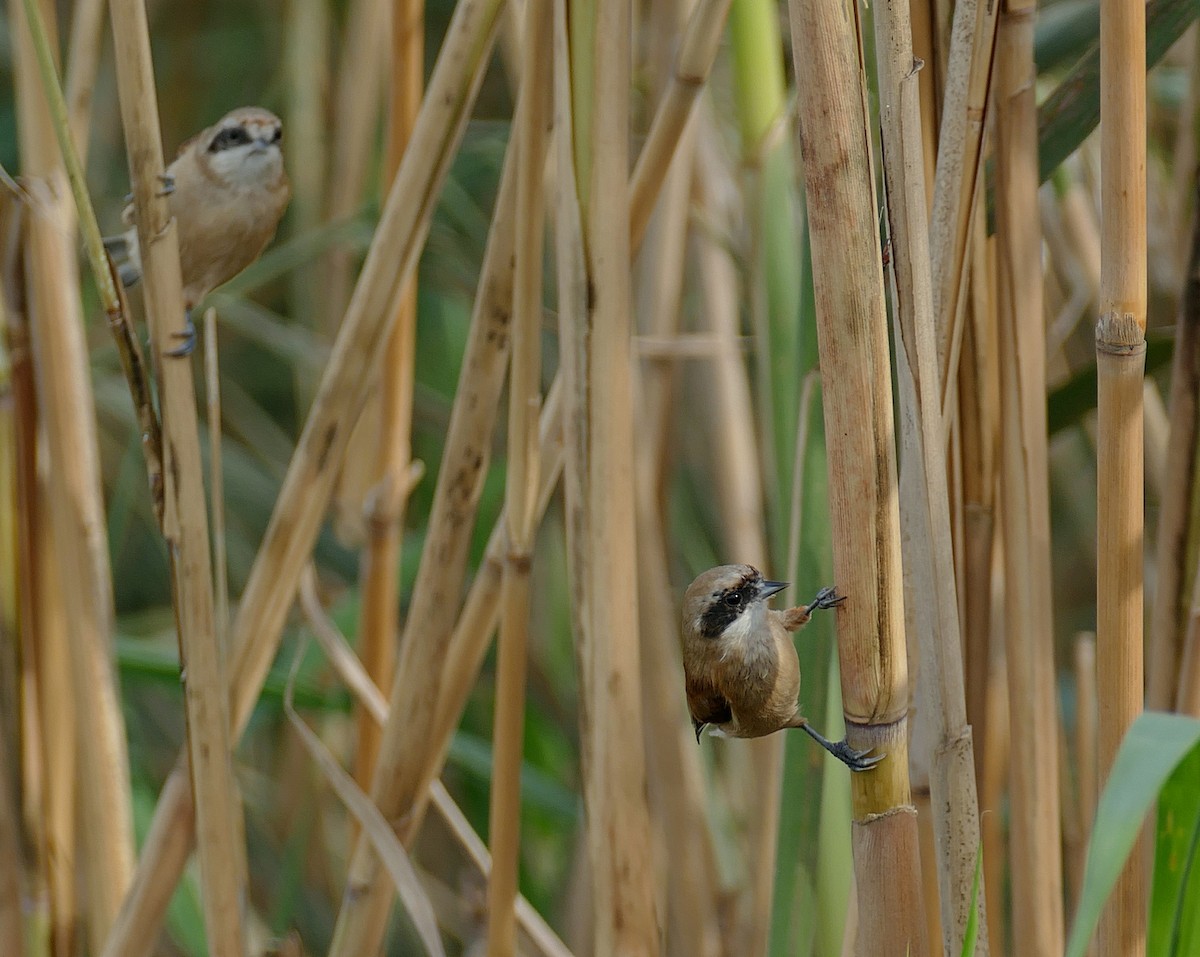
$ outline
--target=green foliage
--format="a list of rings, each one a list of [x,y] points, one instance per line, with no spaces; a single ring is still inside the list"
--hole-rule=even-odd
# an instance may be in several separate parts
[[[1200,719],[1151,712],[1141,715],[1129,729],[1114,762],[1098,804],[1078,909],[1067,946],[1067,957],[1083,957],[1105,903],[1143,827],[1144,818],[1156,800],[1160,803],[1155,845],[1156,864],[1152,894],[1148,953],[1156,957],[1179,957],[1196,953],[1199,946],[1200,883],[1193,877],[1200,808]]]

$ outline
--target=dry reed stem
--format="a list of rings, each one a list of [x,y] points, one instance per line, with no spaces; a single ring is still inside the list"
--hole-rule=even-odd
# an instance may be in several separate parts
[[[930,263],[918,81],[907,4],[886,2],[876,7],[874,15],[887,208],[899,335],[896,348],[902,436],[901,517],[906,546],[905,581],[908,588],[906,608],[915,623],[921,658],[928,669],[917,689],[931,727],[930,799],[939,812],[933,817],[944,953],[959,954],[971,914],[971,894],[980,840],[972,732],[967,722],[959,615],[949,508],[941,387]],[[987,954],[985,897],[980,895],[975,916],[981,931],[976,951]]]
[[[363,416],[355,433],[367,436],[378,426],[374,441],[378,443],[371,476],[374,483],[366,498],[366,543],[363,551],[360,653],[368,673],[378,687],[390,688],[394,680],[398,635],[399,601],[398,567],[407,501],[405,477],[411,466],[411,432],[416,343],[417,287],[415,276],[405,287],[397,303],[397,317],[386,347],[379,397],[380,417]],[[423,7],[421,0],[396,0],[391,7],[391,58],[386,181],[390,183],[398,169],[420,107],[424,68]],[[361,787],[368,788],[379,749],[380,727],[361,709],[356,722],[357,737],[354,776]]]
[[[930,221],[930,253],[939,367],[944,392],[950,392],[956,360],[960,312],[965,285],[967,240],[975,207],[994,50],[997,4],[975,0],[964,0],[954,5],[939,137],[933,208]]]
[[[619,0],[577,0],[570,6],[556,1],[553,46],[558,189],[557,242],[559,322],[566,404],[565,520],[573,623],[580,680],[583,791],[597,954],[657,955],[659,942],[652,881],[651,836],[646,797],[639,652],[629,305],[629,220],[627,154],[630,52],[630,8]]]
[[[1101,288],[1096,336],[1098,387],[1098,514],[1097,636],[1099,717],[1098,751],[1102,779],[1106,778],[1126,729],[1143,709],[1143,581],[1144,493],[1142,403],[1145,353],[1146,293],[1146,218],[1145,7],[1136,0],[1101,0],[1101,207],[1103,211]],[[1102,913],[1096,938],[1100,957],[1137,957],[1145,952],[1145,855],[1135,847]]]
[[[243,731],[271,662],[300,572],[317,534],[348,437],[347,432],[371,384],[370,370],[390,329],[397,288],[413,271],[438,191],[459,140],[483,72],[495,22],[494,4],[460,6],[451,22],[409,150],[391,191],[360,279],[251,574],[232,631],[235,657],[230,679],[231,719],[237,735]],[[136,894],[126,902],[119,936],[114,934],[105,946],[108,957],[136,957],[153,943],[144,939],[147,928],[158,926],[162,915],[149,895],[162,881],[174,886],[184,862],[171,846],[146,843],[139,869]],[[181,806],[187,795],[173,787],[171,802],[156,807],[155,825],[162,833],[170,820],[184,821],[193,809]]]
[[[1196,451],[1200,442],[1197,401],[1200,384],[1200,204],[1193,219],[1190,249],[1177,321],[1171,373],[1168,452],[1157,532],[1155,569],[1157,573],[1148,655],[1147,708],[1169,711],[1177,697],[1179,665],[1183,655],[1184,622],[1187,597],[1185,590],[1189,515],[1196,472]]]
[[[71,136],[78,149],[81,162],[85,167],[88,153],[92,98],[98,72],[102,47],[105,6],[104,0],[82,0],[71,5],[72,14],[66,61],[65,92]]]
[[[1055,685],[1051,595],[1048,442],[1046,422],[1046,367],[1036,135],[1035,70],[1033,59],[1034,6],[1029,3],[1007,0],[997,29],[994,98],[996,126],[996,249],[1001,382],[1001,487],[1005,566],[1005,617],[1011,738],[1022,754],[1013,764],[1010,793],[1012,804],[1011,839],[1014,952],[1037,954],[1061,953],[1064,944],[1057,704]]]
[[[549,45],[552,11],[550,0],[529,0],[525,3],[519,102],[515,120],[517,159],[513,309],[505,507],[508,548],[502,574],[500,634],[498,640],[492,783],[490,795],[489,837],[493,865],[488,880],[487,954],[491,957],[515,957],[517,937],[515,906],[518,889],[521,803],[520,774],[523,755],[528,632],[531,601],[531,570],[539,478],[538,420],[540,404],[543,253],[545,226],[545,191],[544,176],[551,110],[552,64],[546,52]]]
[[[1193,582],[1190,610],[1187,617],[1185,637],[1175,702],[1175,711],[1200,718],[1200,571]]]
[[[644,361],[637,367],[641,410],[636,466],[638,523],[639,622],[643,637],[641,645],[647,766],[657,769],[648,779],[648,795],[656,845],[656,872],[667,954],[715,957],[721,949],[714,849],[706,819],[705,786],[701,755],[693,738],[684,697],[679,694],[684,678],[678,647],[678,619],[671,583],[666,533],[662,519],[668,472],[672,422],[680,369],[678,363],[661,356],[659,361]],[[667,343],[676,341],[680,322],[695,155],[695,125],[686,123],[663,182],[663,196],[652,219],[636,276],[635,303],[640,329]],[[664,21],[675,21],[687,13],[674,4],[661,11]],[[719,351],[712,354],[713,364],[719,363]]]
[[[210,499],[212,526],[214,596],[214,610],[217,637],[222,654],[227,660],[229,649],[229,606],[225,519],[224,480],[222,461],[222,422],[216,310],[210,307],[204,313],[204,354],[206,415],[208,428]]]
[[[175,361],[167,355],[178,343],[176,334],[183,326],[181,273],[175,225],[160,186],[163,162],[146,11],[140,0],[115,0],[110,4],[119,95],[134,194],[144,285],[144,300],[155,354],[163,434],[164,503],[162,531],[167,546],[178,635],[187,731],[187,744],[196,813],[196,831],[207,942],[214,957],[241,957],[246,944],[241,917],[245,878],[240,799],[233,773],[225,659],[217,637],[212,581],[212,565],[191,361]]]
[[[630,186],[630,231],[632,248],[638,248],[654,207],[654,203],[676,152],[676,148],[692,116],[695,103],[706,82],[718,51],[731,0],[697,0],[687,22],[665,92],[660,100],[632,175]]]
[[[877,957],[926,954],[920,892],[917,826],[909,788],[906,739],[909,697],[904,634],[896,467],[881,252],[877,232],[864,70],[860,58],[857,4],[832,5],[814,0],[790,0],[792,44],[797,75],[800,139],[808,198],[818,338],[823,376],[835,581],[849,601],[837,611],[843,699],[848,739],[853,747],[873,747],[888,756],[873,771],[852,776],[854,861],[859,903],[858,953]]]
[[[54,533],[72,672],[71,693],[78,722],[80,766],[73,785],[81,796],[87,852],[85,860],[90,945],[96,950],[113,921],[133,872],[134,852],[126,741],[112,656],[112,597],[94,415],[78,286],[68,278],[76,275],[73,222],[61,173],[53,177],[59,198],[53,197],[46,182],[38,180],[27,183],[30,214],[26,266],[31,312],[32,344],[49,468],[47,511]],[[62,706],[63,688],[43,688],[43,706]]]

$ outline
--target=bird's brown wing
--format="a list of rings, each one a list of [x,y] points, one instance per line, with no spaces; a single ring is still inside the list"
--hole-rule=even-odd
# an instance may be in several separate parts
[[[710,724],[719,726],[730,722],[733,718],[729,701],[709,682],[689,678],[686,683],[687,700],[695,732],[698,740],[704,726]]]

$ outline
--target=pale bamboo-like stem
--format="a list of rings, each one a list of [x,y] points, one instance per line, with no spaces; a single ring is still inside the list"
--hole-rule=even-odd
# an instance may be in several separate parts
[[[164,168],[146,10],[140,0],[113,0],[110,4],[119,95],[134,195],[144,286],[144,298],[154,350],[163,432],[164,506],[162,530],[169,554],[187,725],[187,745],[196,813],[196,838],[201,874],[206,935],[213,957],[242,957],[245,945],[242,915],[245,876],[242,813],[232,762],[225,656],[220,648],[215,617],[209,533],[191,362],[169,358],[183,324],[181,268],[175,224],[160,186]]]
[[[233,628],[234,665],[230,670],[231,724],[239,735],[244,730],[274,654],[300,572],[316,538],[348,436],[372,382],[370,376],[395,313],[389,308],[401,284],[414,269],[435,199],[461,135],[485,66],[496,19],[496,3],[460,6],[451,22],[409,150],[388,198],[367,260],[247,585]],[[162,915],[156,895],[164,881],[174,886],[186,858],[171,846],[146,843],[135,887],[106,946],[105,957],[132,957],[146,953]],[[174,788],[169,802],[160,801],[153,825],[164,834],[170,821],[184,821],[193,809],[182,805],[187,795]]]
[[[715,854],[706,818],[705,785],[701,754],[691,733],[685,698],[678,693],[685,680],[678,648],[678,617],[673,598],[663,507],[680,368],[675,355],[665,350],[639,366],[638,389],[642,410],[637,457],[639,604],[647,766],[657,769],[648,779],[648,798],[656,840],[658,889],[665,925],[665,954],[713,957],[721,951]],[[675,342],[679,331],[695,160],[696,124],[686,124],[663,183],[663,194],[646,236],[646,247],[640,259],[635,296],[639,328],[664,343]],[[685,2],[663,8],[664,29],[688,14]],[[720,349],[711,352],[705,371],[719,363]],[[730,346],[735,363],[738,359],[736,339]],[[668,90],[675,81],[666,77]],[[717,502],[726,511],[730,504]]]
[[[1083,873],[1087,838],[1091,833],[1096,810],[1097,790],[1096,738],[1098,705],[1097,698],[1095,633],[1081,632],[1076,635],[1074,647],[1075,696],[1076,704],[1073,749],[1075,761],[1078,802],[1078,818],[1077,825],[1081,838],[1076,864],[1079,875]],[[1075,894],[1070,901],[1072,907],[1077,907],[1078,899]]]
[[[907,3],[884,3],[876,7],[874,17],[886,193],[898,336],[896,349],[902,437],[901,518],[906,548],[906,609],[915,625],[922,659],[927,669],[917,687],[932,737],[929,761],[931,805],[939,809],[933,820],[944,954],[959,954],[971,914],[971,893],[980,838],[972,732],[967,722],[959,615],[950,519],[941,390],[930,261],[918,82]],[[988,954],[985,896],[981,890],[975,915],[980,931],[976,953]]]
[[[381,377],[378,446],[373,475],[375,484],[367,502],[367,539],[363,555],[363,585],[360,654],[369,675],[378,687],[390,688],[394,680],[397,645],[399,602],[397,571],[408,495],[405,478],[411,466],[411,434],[416,345],[417,285],[415,277],[405,286],[397,304],[397,315],[383,360],[386,373]],[[392,4],[387,174],[389,183],[396,174],[420,108],[424,61],[424,0],[396,0]],[[379,747],[380,727],[362,710],[358,716],[355,779],[363,789],[369,786]],[[365,430],[372,418],[364,416],[359,428]]]
[[[1185,624],[1187,540],[1191,498],[1195,482],[1197,445],[1200,441],[1200,415],[1196,404],[1200,385],[1200,203],[1193,221],[1189,256],[1176,326],[1169,400],[1169,434],[1166,470],[1157,528],[1156,563],[1157,578],[1151,624],[1151,643],[1148,652],[1147,707],[1157,710],[1170,710],[1177,695]]]
[[[515,905],[517,895],[520,836],[520,774],[523,756],[525,697],[532,563],[539,481],[539,434],[543,260],[545,225],[545,171],[553,76],[551,58],[546,55],[551,40],[552,6],[550,0],[525,0],[519,103],[515,121],[517,160],[513,308],[505,511],[508,547],[503,570],[500,633],[498,641],[492,784],[490,798],[489,834],[492,863],[488,884],[487,954],[491,957],[515,957],[517,940]]]
[[[1096,331],[1098,390],[1097,446],[1098,508],[1097,641],[1099,718],[1098,751],[1101,780],[1106,779],[1124,734],[1143,707],[1143,605],[1144,489],[1142,416],[1147,285],[1146,274],[1146,163],[1145,6],[1136,0],[1101,0],[1101,206],[1103,213],[1099,315]],[[1101,914],[1096,938],[1098,957],[1139,957],[1145,949],[1146,893],[1145,859],[1138,841]]]
[[[88,151],[92,98],[102,49],[105,6],[104,0],[81,0],[72,5],[72,16],[66,61],[65,95],[72,138],[79,152],[81,163],[86,166]]]
[[[995,3],[965,0],[954,5],[938,148],[933,208],[930,221],[930,256],[939,366],[944,391],[949,391],[956,359],[960,313],[967,263],[966,248],[978,184],[992,66],[998,8]]]
[[[731,0],[698,0],[689,16],[665,91],[659,103],[632,175],[630,186],[630,222],[631,246],[637,248],[654,207],[654,198],[658,195],[683,132],[693,114],[693,108],[706,82],[718,51]]]
[[[12,4],[18,80],[16,84],[20,151],[26,176],[46,179],[27,186],[31,216],[26,267],[36,374],[49,463],[49,493],[45,500],[60,560],[54,574],[61,576],[66,617],[81,756],[79,781],[88,847],[85,864],[89,911],[88,928],[94,947],[108,930],[133,868],[133,843],[125,733],[111,656],[112,598],[90,382],[77,283],[63,280],[77,274],[73,241],[76,224],[65,197],[68,180],[77,198],[86,246],[94,263],[104,261],[99,231],[86,196],[81,163],[71,147],[66,109],[41,9],[29,0],[23,6]],[[96,276],[105,304],[117,301],[111,277]]]
[[[229,617],[228,577],[225,522],[224,478],[222,460],[222,422],[216,310],[210,307],[204,313],[205,387],[209,448],[209,469],[212,528],[214,597],[214,612],[218,642],[224,656],[228,657]]]
[[[659,943],[652,881],[650,825],[646,803],[639,655],[629,304],[629,214],[626,166],[627,145],[630,8],[619,0],[576,0],[556,2],[553,46],[558,189],[557,238],[559,323],[566,404],[566,529],[573,625],[580,676],[583,787],[597,954],[657,955]]]
[[[848,600],[837,612],[843,703],[850,746],[876,748],[887,757],[871,771],[852,776],[853,825],[852,840],[859,905],[857,953],[874,957],[920,957],[926,953],[924,919],[921,905],[917,830],[908,777],[907,714],[910,702],[904,637],[896,463],[881,252],[877,232],[864,69],[860,57],[857,4],[790,0],[792,46],[797,75],[800,138],[808,197],[818,337],[822,365],[835,578]]]
[[[997,141],[996,180],[998,326],[1000,330],[1001,405],[1001,486],[1005,565],[1005,618],[1011,739],[1021,751],[1011,770],[1011,850],[1014,953],[1060,953],[1064,946],[1057,703],[1055,687],[1051,596],[1048,443],[1045,406],[1046,386],[1045,328],[1042,289],[1041,225],[1037,194],[1036,114],[1033,51],[1034,8],[1031,3],[1007,0],[997,29],[996,78],[993,91]]]

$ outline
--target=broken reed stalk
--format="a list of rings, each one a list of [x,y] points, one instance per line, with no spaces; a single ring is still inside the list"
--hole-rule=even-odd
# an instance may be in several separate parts
[[[972,916],[980,930],[976,951],[986,957],[988,946],[985,898],[981,887],[974,916],[971,897],[980,842],[980,831],[972,732],[967,722],[961,640],[946,464],[946,445],[929,248],[924,143],[921,130],[918,64],[914,59],[907,3],[884,3],[875,8],[874,21],[885,185],[895,298],[897,372],[903,458],[900,485],[908,611],[912,616],[925,670],[918,683],[918,694],[930,726],[929,784],[933,823],[944,954],[960,954]]]
[[[206,935],[213,957],[241,957],[245,947],[242,912],[246,878],[240,797],[233,773],[225,659],[217,634],[208,523],[191,361],[169,357],[184,322],[181,273],[175,223],[161,188],[163,161],[146,10],[140,0],[115,0],[110,5],[119,96],[132,184],[144,286],[144,300],[153,346],[163,433],[164,503],[162,530],[168,553],[184,689],[188,754],[196,814],[196,830]]]
[[[390,688],[394,680],[400,600],[398,566],[410,483],[407,479],[412,463],[411,435],[416,343],[417,281],[415,275],[405,286],[396,304],[397,314],[383,359],[384,372],[380,381],[378,432],[372,441],[377,449],[371,477],[374,483],[366,498],[366,540],[362,555],[362,610],[359,652],[364,666],[377,687]],[[397,172],[420,108],[424,69],[423,0],[396,0],[391,5],[391,55],[386,182],[390,183]],[[357,737],[354,775],[361,788],[368,789],[379,748],[380,728],[360,706],[356,722]],[[376,419],[365,416],[359,428],[366,432]]]
[[[495,23],[496,3],[460,5],[452,18],[409,149],[388,197],[368,256],[253,568],[232,628],[233,666],[229,671],[231,722],[237,736],[244,730],[271,663],[299,576],[319,530],[352,425],[372,383],[371,375],[391,325],[398,288],[414,269],[440,187],[461,136],[485,66]],[[138,957],[149,952],[162,917],[162,883],[173,887],[186,861],[186,842],[150,843],[144,845],[135,887],[105,948],[106,957]],[[170,778],[156,810],[152,831],[160,835],[170,834],[172,820],[183,826],[191,812],[186,791],[172,786]],[[171,777],[182,772],[178,763]]]
[[[112,595],[93,403],[74,248],[75,219],[66,197],[68,179],[79,197],[89,250],[102,249],[94,217],[87,226],[88,205],[80,165],[71,148],[62,94],[45,25],[37,4],[29,0],[21,7],[13,5],[17,55],[17,97],[20,153],[26,177],[29,216],[24,266],[39,415],[44,427],[47,483],[41,532],[53,536],[55,564],[38,567],[46,587],[40,597],[57,599],[61,604],[38,609],[43,627],[61,627],[68,646],[70,712],[76,719],[76,750],[81,759],[74,779],[51,782],[60,787],[79,790],[86,847],[84,863],[90,944],[96,950],[114,919],[133,872],[134,849],[127,744],[112,656]],[[61,706],[64,685],[41,687],[40,702],[44,710]],[[70,813],[74,800],[63,795],[50,797],[60,812]],[[74,910],[74,892],[63,887],[68,913]],[[76,822],[59,818],[60,825],[72,832]],[[60,742],[42,738],[47,748],[57,749]],[[64,882],[78,877],[58,872]]]
[[[697,0],[689,16],[670,74],[666,90],[659,102],[631,178],[630,189],[630,224],[631,246],[637,249],[654,208],[654,202],[671,165],[677,146],[692,115],[694,106],[705,85],[718,51],[732,0]]]
[[[968,260],[966,252],[979,178],[994,49],[997,8],[995,3],[964,0],[954,5],[937,155],[933,207],[930,220],[930,255],[939,365],[944,395],[952,394],[956,379],[952,372],[957,364],[961,325],[960,317]]]
[[[580,680],[582,773],[596,953],[649,957],[658,953],[649,815],[646,803],[638,620],[629,272],[630,243],[627,163],[631,8],[620,0],[573,0],[569,14],[565,0],[556,0],[553,45],[558,198],[556,227],[561,364],[566,400],[565,520],[573,625]]]
[[[1191,504],[1196,475],[1196,455],[1200,434],[1197,404],[1200,387],[1200,203],[1195,204],[1190,249],[1176,325],[1169,400],[1169,434],[1166,470],[1157,531],[1155,568],[1157,572],[1148,663],[1146,707],[1156,710],[1170,710],[1177,700],[1188,600],[1186,589],[1188,540]]]
[[[507,550],[504,560],[498,645],[489,836],[492,864],[488,884],[487,954],[491,957],[515,957],[517,940],[515,904],[518,893],[521,802],[520,775],[523,756],[528,633],[531,602],[531,569],[537,525],[538,462],[543,298],[542,292],[545,221],[545,172],[549,122],[551,118],[552,63],[547,53],[551,36],[552,0],[525,0],[519,103],[515,120],[517,166],[511,360],[505,495]]]
[[[1144,492],[1142,416],[1147,286],[1146,273],[1146,231],[1145,6],[1137,0],[1101,0],[1101,175],[1100,204],[1103,211],[1101,287],[1096,338],[1098,389],[1097,456],[1098,500],[1097,638],[1099,718],[1098,748],[1101,779],[1106,779],[1126,729],[1143,709],[1143,584]],[[1138,840],[1101,915],[1096,936],[1098,957],[1136,957],[1144,952],[1146,905],[1144,840]]]
[[[873,748],[887,757],[871,771],[852,776],[853,829],[852,838],[858,901],[857,953],[874,957],[922,957],[926,952],[924,917],[921,903],[917,826],[908,780],[907,716],[910,703],[903,622],[899,523],[886,312],[871,160],[865,76],[860,57],[857,3],[833,5],[820,0],[790,0],[792,44],[797,74],[800,144],[804,160],[826,427],[832,535],[836,582],[849,601],[837,611],[843,702],[848,740],[854,748]]]
[[[1009,0],[1003,6],[997,31],[994,100],[996,127],[996,263],[1001,382],[1001,485],[1005,594],[1004,616],[1011,739],[1021,750],[1011,769],[1010,799],[1013,810],[1010,830],[1013,912],[1013,948],[1016,953],[1060,953],[1064,946],[1062,834],[1050,560],[1049,445],[1046,421],[1046,338],[1043,300],[1042,233],[1038,199],[1037,128],[1033,50],[1035,4],[1027,0]]]

